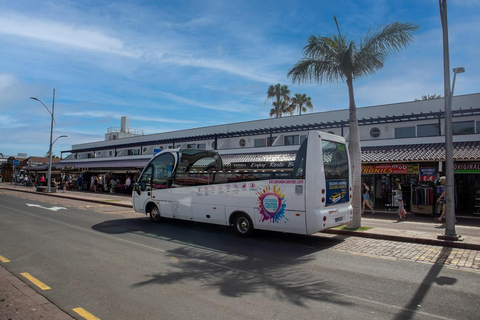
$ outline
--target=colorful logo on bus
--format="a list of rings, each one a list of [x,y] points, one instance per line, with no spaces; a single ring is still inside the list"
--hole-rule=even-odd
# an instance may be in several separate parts
[[[286,206],[285,199],[285,195],[282,190],[278,185],[273,185],[273,187],[268,184],[265,188],[257,192],[258,196],[259,212],[261,216],[260,222],[270,221],[268,222],[278,223],[282,221],[285,223],[289,220],[285,216],[285,210]]]

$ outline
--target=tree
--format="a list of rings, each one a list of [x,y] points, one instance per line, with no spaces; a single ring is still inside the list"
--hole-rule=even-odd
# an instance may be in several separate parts
[[[267,99],[275,100],[271,104],[275,107],[270,110],[270,116],[274,116],[277,118],[281,117],[284,113],[288,112],[287,110],[288,104],[290,101],[290,91],[287,85],[282,85],[279,83],[274,86],[270,85],[267,92]]]
[[[443,97],[440,95],[435,94],[431,95],[423,95],[421,99],[415,99],[415,101],[426,100],[431,100],[440,99]]]
[[[361,157],[360,140],[353,85],[353,81],[372,74],[383,66],[388,54],[397,52],[413,40],[413,34],[419,27],[413,24],[396,22],[367,32],[366,36],[362,37],[358,44],[347,38],[346,34],[341,34],[336,17],[334,16],[335,22],[339,36],[334,35],[326,37],[320,36],[311,36],[304,48],[304,57],[288,72],[287,76],[292,78],[292,83],[315,82],[320,84],[324,82],[345,81],[348,89],[349,103],[349,152],[352,166],[353,214],[353,220],[347,225],[351,228],[359,228],[361,224]]]
[[[288,112],[288,106],[286,102],[282,100],[278,102],[276,101],[272,102],[273,107],[270,111],[270,116],[273,117],[277,118],[282,117],[282,115]]]
[[[305,94],[295,94],[295,95],[291,100],[291,104],[289,108],[291,111],[291,115],[298,108],[299,115],[301,115],[303,110],[304,113],[305,112],[307,111],[307,106],[309,109],[313,109],[313,105],[311,101],[311,97],[309,97]]]

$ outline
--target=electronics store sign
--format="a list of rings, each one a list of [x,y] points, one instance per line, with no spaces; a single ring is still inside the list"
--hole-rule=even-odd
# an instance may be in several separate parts
[[[362,165],[362,174],[419,174],[419,164],[385,164],[383,165]]]
[[[454,173],[480,173],[480,162],[457,162],[455,163],[454,164]]]

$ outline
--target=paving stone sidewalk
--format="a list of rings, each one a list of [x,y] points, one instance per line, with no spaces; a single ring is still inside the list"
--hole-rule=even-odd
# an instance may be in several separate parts
[[[47,320],[51,319],[60,320],[71,320],[73,318],[59,308],[8,271],[0,265],[0,320],[21,320],[30,319],[35,320],[40,319]]]
[[[444,265],[448,267],[456,268],[480,273],[480,251],[467,249],[437,246],[425,244],[402,242],[364,238],[346,237],[343,242],[331,248],[333,249],[366,256],[385,258],[395,260],[402,260]]]

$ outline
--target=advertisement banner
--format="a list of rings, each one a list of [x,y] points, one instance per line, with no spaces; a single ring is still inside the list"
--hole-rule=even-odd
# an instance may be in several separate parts
[[[348,180],[326,180],[326,206],[335,204],[340,203],[344,203],[349,201],[348,188],[349,188],[348,184]]]
[[[237,169],[235,170],[244,169],[253,169],[257,170],[274,169],[286,169],[293,168],[294,164],[294,161],[279,161],[275,162],[247,162],[231,163],[231,169]]]
[[[381,165],[362,165],[362,174],[419,174],[419,164],[383,164]]]
[[[436,180],[436,169],[434,168],[421,168],[420,171],[420,181],[428,181],[432,182]]]
[[[480,173],[480,162],[457,162],[455,163],[454,164],[454,173]]]

